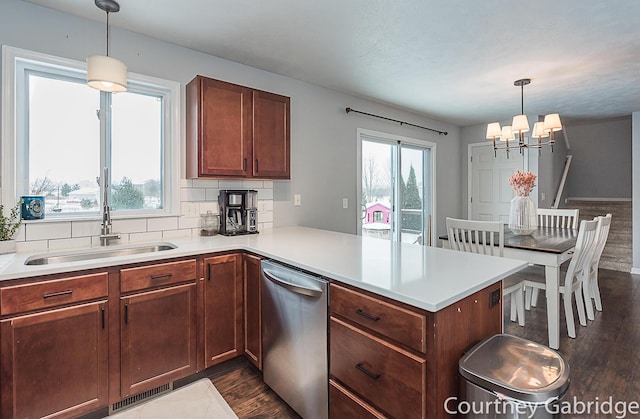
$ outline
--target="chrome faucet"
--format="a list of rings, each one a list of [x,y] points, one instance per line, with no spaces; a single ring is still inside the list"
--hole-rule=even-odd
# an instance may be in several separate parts
[[[103,187],[102,214],[102,222],[101,227],[100,242],[101,246],[108,246],[110,240],[115,240],[120,239],[120,233],[111,233],[112,223],[111,224],[110,208],[108,202],[108,167],[104,167],[103,172],[103,181],[102,179]]]

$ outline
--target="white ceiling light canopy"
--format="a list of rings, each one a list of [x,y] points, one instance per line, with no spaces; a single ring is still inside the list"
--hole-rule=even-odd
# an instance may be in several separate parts
[[[486,139],[493,139],[494,152],[494,156],[497,157],[497,150],[505,149],[508,157],[510,149],[509,140],[514,140],[516,132],[518,135],[518,147],[521,153],[524,148],[536,148],[540,150],[544,145],[549,145],[553,153],[553,146],[555,142],[553,133],[562,130],[562,125],[558,113],[545,115],[544,122],[536,122],[533,128],[532,137],[537,138],[537,143],[526,143],[524,133],[531,131],[527,117],[524,113],[524,101],[523,90],[525,86],[531,83],[530,78],[516,80],[513,85],[521,88],[521,114],[513,117],[512,125],[501,128],[499,122],[489,123],[487,127]],[[497,145],[496,140],[498,138],[502,141],[506,141],[506,145],[503,147]],[[549,140],[544,143],[541,139],[550,136]]]
[[[106,12],[107,40],[106,56],[96,55],[87,57],[87,82],[90,87],[103,91],[112,92],[125,92],[127,89],[127,66],[121,61],[109,56],[109,46],[110,42],[109,33],[109,13],[117,13],[120,9],[119,4],[114,0],[95,0],[95,5]]]

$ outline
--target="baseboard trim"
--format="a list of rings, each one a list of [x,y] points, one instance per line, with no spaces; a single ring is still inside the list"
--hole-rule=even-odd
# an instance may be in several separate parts
[[[635,267],[631,269],[631,274],[635,274],[640,275],[640,268],[635,268]]]
[[[632,202],[632,198],[612,198],[590,197],[592,198],[586,197],[569,197],[565,199],[565,202],[570,201],[589,201],[620,202]]]

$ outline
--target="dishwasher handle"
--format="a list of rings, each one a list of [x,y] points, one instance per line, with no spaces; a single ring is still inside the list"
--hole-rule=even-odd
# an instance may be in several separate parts
[[[299,284],[295,284],[277,277],[273,272],[271,272],[267,269],[262,269],[263,273],[266,278],[278,285],[295,293],[312,297],[316,298],[322,296],[323,290],[319,288],[313,288],[304,286]]]

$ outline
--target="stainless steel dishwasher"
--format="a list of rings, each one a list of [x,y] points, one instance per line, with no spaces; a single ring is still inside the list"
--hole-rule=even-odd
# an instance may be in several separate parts
[[[328,418],[327,308],[328,302],[328,285],[326,280],[270,261],[262,261],[262,323],[263,345],[263,378],[265,383],[299,414],[305,419]]]

